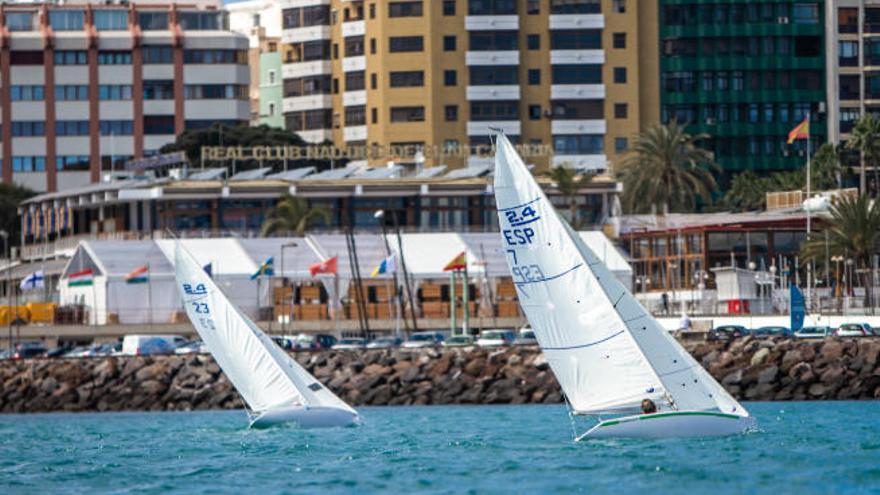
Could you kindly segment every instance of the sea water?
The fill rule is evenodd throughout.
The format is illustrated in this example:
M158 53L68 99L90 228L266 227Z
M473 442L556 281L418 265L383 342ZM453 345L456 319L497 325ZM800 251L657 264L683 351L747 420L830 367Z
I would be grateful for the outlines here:
M124 413L0 415L0 493L319 493L525 493L656 494L679 493L720 495L749 493L808 494L880 493L880 401L866 402L754 403L746 405L757 418L761 430L738 436L694 439L572 441L572 429L564 406L446 406L361 408L364 424L360 427L305 431L290 426L249 431L243 411L172 413Z

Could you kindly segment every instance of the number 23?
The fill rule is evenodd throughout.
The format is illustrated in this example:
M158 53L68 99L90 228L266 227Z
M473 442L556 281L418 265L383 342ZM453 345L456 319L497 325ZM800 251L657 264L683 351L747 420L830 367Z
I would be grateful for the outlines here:
M210 313L208 305L205 303L192 302L193 305L196 313L203 314L208 314Z

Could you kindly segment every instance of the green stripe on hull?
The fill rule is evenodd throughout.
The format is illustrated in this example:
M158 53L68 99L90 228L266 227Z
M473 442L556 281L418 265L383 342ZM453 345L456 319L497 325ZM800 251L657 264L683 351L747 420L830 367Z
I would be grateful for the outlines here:
M599 425L601 427L612 426L627 422L639 420L647 420L678 416L712 416L736 420L742 418L739 416L725 413L690 411L683 412L674 412L650 414L626 419L615 420L611 420L603 422Z

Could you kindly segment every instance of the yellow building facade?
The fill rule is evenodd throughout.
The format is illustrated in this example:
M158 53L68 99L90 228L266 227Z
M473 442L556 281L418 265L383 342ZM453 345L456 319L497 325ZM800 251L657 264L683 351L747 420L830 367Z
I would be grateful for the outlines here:
M284 110L286 127L313 143L330 142L358 163L381 167L391 163L410 169L484 167L491 164L491 132L499 128L518 145L526 160L539 170L560 164L593 171L607 170L622 156L642 124L659 120L658 54L656 7L649 1L621 0L400 0L394 1L288 0L282 3Z

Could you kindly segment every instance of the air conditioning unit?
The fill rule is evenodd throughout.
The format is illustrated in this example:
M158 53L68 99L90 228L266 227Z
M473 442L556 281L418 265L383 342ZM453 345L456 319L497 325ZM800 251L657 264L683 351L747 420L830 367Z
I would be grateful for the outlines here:
M781 16L777 18L777 23L780 24L789 24L789 18L786 16Z

